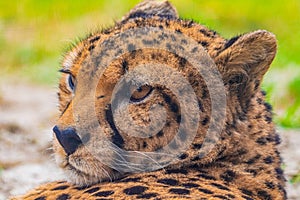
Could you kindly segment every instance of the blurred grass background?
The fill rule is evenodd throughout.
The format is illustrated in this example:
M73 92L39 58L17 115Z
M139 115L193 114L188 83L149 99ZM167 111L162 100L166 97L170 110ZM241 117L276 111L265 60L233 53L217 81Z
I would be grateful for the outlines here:
M90 31L96 28L104 28L113 24L114 20L118 20L140 0L84 0L66 0L62 1L56 0L13 0L11 1L0 1L0 77L27 81L39 84L48 84L55 85L58 77L59 62L64 49L78 37L82 37ZM272 32L277 36L279 47L277 56L263 83L263 87L268 93L268 99L275 109L275 120L281 126L289 128L300 128L300 122L300 0L267 0L263 1L255 0L217 0L213 1L191 0L171 0L183 18L193 19L215 30L227 38L243 33L259 29L265 29Z

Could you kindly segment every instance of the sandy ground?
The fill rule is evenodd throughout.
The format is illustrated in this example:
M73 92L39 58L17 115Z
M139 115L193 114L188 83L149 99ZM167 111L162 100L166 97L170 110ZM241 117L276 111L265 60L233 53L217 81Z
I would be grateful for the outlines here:
M64 179L62 172L55 166L52 156L51 143L52 132L51 130L55 122L57 106L56 93L55 89L12 83L0 82L0 200L6 200L8 196L21 194L38 185L45 182ZM285 171L288 181L294 175L300 172L300 130L290 130L288 131L279 129L283 142L281 146L282 155L285 162ZM294 185L287 181L287 187L289 199L300 200L300 183Z

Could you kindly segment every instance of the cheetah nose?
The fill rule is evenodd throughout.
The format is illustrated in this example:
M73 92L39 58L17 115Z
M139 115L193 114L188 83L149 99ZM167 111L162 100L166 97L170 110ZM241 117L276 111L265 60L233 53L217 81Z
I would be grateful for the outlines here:
M82 144L82 142L80 138L77 134L74 128L68 128L64 130L61 131L56 125L53 129L54 134L55 132L56 137L60 144L63 148L65 152L69 155L74 153L80 144Z

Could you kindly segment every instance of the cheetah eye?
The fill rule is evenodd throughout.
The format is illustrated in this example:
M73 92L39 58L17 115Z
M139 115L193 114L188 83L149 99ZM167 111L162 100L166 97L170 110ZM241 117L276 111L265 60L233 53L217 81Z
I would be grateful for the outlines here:
M150 95L153 89L151 86L147 85L142 85L144 86L139 87L133 92L131 97L130 100L132 102L139 102L143 100Z
M75 78L71 75L69 75L68 78L68 84L71 90L74 91L75 87Z

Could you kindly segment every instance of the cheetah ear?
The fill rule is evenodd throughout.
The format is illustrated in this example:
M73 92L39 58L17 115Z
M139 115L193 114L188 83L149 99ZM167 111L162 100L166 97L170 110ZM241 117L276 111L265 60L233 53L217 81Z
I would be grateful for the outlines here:
M144 1L136 5L127 15L122 18L122 21L125 21L131 18L142 17L152 16L156 16L168 18L173 18L178 19L178 14L175 8L166 0L162 1L152 0L144 0Z
M256 92L258 90L263 78L264 74L266 73L276 54L277 46L277 42L275 37L272 33L262 30L257 31L253 32L237 37L233 38L226 43L225 48L220 54L217 58L217 62L221 68L220 70L223 76L224 83L228 86L231 94L234 94L238 97L242 104L246 105L249 100Z

